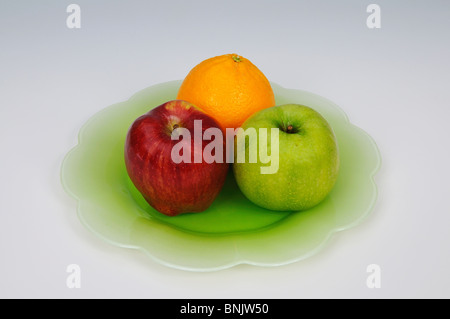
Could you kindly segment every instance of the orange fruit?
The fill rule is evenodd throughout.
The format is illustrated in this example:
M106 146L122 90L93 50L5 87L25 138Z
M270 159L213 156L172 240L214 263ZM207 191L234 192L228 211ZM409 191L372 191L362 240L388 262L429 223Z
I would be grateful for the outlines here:
M250 116L258 111L275 105L275 100L273 91L269 82L263 73L252 63L247 59L236 54L228 54L210 58L197 65L191 70L182 83L177 96L177 99L185 100L195 105L219 122L223 129L228 128L237 128Z

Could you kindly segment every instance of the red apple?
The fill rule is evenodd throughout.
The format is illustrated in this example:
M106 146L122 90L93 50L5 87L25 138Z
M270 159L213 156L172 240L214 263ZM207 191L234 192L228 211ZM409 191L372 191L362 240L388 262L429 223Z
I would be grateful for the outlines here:
M225 160L225 140L220 132L220 125L213 119L189 102L178 100L174 100L165 103L151 110L137 119L131 126L128 132L125 145L125 162L128 174L136 187L151 206L162 213L171 216L189 212L202 212L210 206L222 188L227 174L228 166ZM215 136L203 138L206 129L209 133L218 132ZM216 146L213 150L210 144L214 142ZM178 132L187 133L182 136ZM188 134L193 138L187 139ZM204 151L207 145L209 150ZM180 162L181 157L185 160Z

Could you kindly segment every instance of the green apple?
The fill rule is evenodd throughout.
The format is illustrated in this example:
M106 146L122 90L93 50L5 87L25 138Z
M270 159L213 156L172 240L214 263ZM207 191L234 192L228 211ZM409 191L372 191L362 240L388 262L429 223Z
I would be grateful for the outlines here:
M241 141L241 148L244 148L246 161L238 161L239 143L235 143L235 149L233 169L238 186L246 197L255 204L271 210L286 211L298 211L310 208L321 202L331 191L337 179L339 168L339 156L338 147L334 133L328 122L317 112L309 107L296 104L277 106L259 111L246 120L242 126L243 132L256 131L259 143L258 149L261 154L261 147L266 145L261 144L261 132L265 132L267 147L267 154L272 153L271 162L278 160L278 168L271 173L263 173L262 168L273 164L261 159L260 153L256 161L250 161L251 139L244 137ZM239 137L239 131L236 135L236 141ZM279 158L273 158L276 154Z

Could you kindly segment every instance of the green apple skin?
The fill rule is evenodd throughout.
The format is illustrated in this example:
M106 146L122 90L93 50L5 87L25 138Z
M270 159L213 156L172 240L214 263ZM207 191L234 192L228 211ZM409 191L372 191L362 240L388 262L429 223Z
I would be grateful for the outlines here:
M260 167L265 166L270 166L270 163L262 164L259 157L256 163L249 163L247 154L245 163L236 163L236 145L233 167L235 178L240 189L246 197L256 205L272 210L281 211L299 211L308 209L320 203L331 191L337 179L339 168L339 155L337 142L333 130L325 119L317 112L309 107L296 104L277 106L259 111L246 120L241 127L245 130L251 127L255 128L259 136L259 128L267 128L268 155L275 145L270 145L271 141L270 134L271 128L279 128L279 167L277 172L273 174L261 174ZM246 153L248 150L248 138L245 144Z

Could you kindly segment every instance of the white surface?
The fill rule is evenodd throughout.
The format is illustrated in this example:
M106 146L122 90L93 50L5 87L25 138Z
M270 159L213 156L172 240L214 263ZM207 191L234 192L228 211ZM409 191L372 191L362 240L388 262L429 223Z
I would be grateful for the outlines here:
M407 297L450 297L450 208L449 204L450 154L448 138L450 69L450 1L377 1L382 10L382 29L367 29L366 22L368 1L154 1L76 1L82 9L82 29L70 30L65 25L67 1L2 1L0 6L0 139L2 150L0 162L0 297L62 297L210 298ZM60 167L63 157L77 142L78 130L87 119L103 108L126 99L136 92L151 85L184 77L190 68L205 58L234 51L250 59L274 82L286 87L310 91L328 98L340 105L353 123L368 132L377 141L384 163L376 179L379 189L379 199L372 215L359 226L336 235L323 251L307 260L277 268L262 268L244 265L213 273L191 273L161 266L139 252L116 247L102 241L83 227L77 219L75 201L62 190L60 183ZM369 289L366 285L366 266L373 263L380 264L382 272L382 289ZM81 266L81 289L69 289L66 285L66 266L73 263Z

